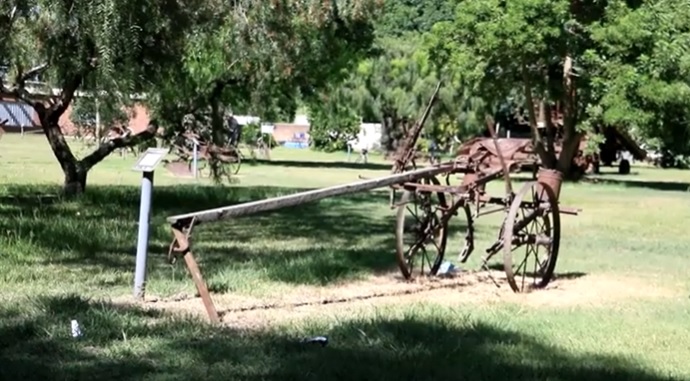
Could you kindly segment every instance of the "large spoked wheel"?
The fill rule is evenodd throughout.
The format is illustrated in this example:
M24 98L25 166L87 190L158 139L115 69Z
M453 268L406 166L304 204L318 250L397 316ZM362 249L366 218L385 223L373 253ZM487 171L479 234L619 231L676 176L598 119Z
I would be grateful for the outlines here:
M447 220L445 216L447 209L446 196L441 192L417 191L405 191L401 197L397 213L396 230L396 251L398 264L404 278L411 279L421 276L436 275L443 260L447 241ZM441 185L435 177L423 179L422 184Z
M516 194L504 223L503 235L504 267L508 282L514 292L525 292L546 287L553 277L559 250L560 238L560 216L556 197L551 187L541 182L529 182Z

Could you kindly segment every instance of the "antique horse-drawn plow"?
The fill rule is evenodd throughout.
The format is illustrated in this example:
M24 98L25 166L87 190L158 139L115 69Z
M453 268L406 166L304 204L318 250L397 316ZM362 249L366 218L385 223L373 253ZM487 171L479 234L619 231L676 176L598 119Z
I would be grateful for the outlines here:
M362 181L253 202L169 217L174 236L168 256L173 262L178 255L183 257L211 320L217 322L219 317L190 248L190 235L194 227L200 224L303 204L326 198L391 186L391 207L397 208L396 239L396 256L402 275L407 279L437 273L445 255L450 219L459 215L466 219L462 249L458 253L460 262L465 262L474 249L474 221L478 216L499 212L506 213L496 240L487 250L482 262L485 269L489 259L502 251L504 268L509 285L516 292L545 287L553 277L560 244L560 213L577 214L578 210L558 205L562 177L557 171L541 169L536 172L536 180L525 183L516 193L512 188L509 174L529 162L538 164L538 159L531 149L531 141L522 139L497 139L491 124L492 139L475 139L463 145L454 160L419 169L415 168L415 146L440 87L440 82L421 119L408 134L399 151L390 176ZM504 177L507 193L502 196L489 196L485 190L486 183ZM461 185L450 185L450 177L457 174L463 174ZM443 185L437 177L446 178ZM517 254L522 247L525 254ZM397 191L403 191L398 199Z
M178 172L190 173L194 176L195 148L196 150L196 170L202 175L206 174L211 176L211 167L210 163L214 160L220 172L220 176L229 177L238 173L240 168L243 156L241 152L237 146L232 144L221 146L212 143L203 138L198 134L187 132L180 135L173 144L171 152L176 155L176 159L168 163L168 168L172 170L181 163L182 167Z

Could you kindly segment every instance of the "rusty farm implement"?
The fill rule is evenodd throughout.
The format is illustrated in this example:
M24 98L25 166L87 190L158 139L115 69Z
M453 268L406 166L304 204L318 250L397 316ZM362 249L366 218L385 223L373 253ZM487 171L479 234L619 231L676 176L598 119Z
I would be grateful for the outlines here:
M211 321L218 322L220 318L209 293L191 249L190 236L194 227L198 225L313 202L321 199L387 187L391 188L391 206L397 209L395 232L396 239L395 252L402 275L407 279L436 274L445 257L449 233L449 221L454 218L465 218L462 247L457 254L460 262L465 262L474 250L474 220L481 215L503 212L505 216L500 226L495 242L488 248L482 262L485 269L489 260L499 253L503 253L503 265L507 280L513 291L522 292L545 287L553 277L559 250L561 232L560 213L577 215L577 209L560 206L559 199L562 177L557 171L539 168L534 180L524 183L518 191L513 190L510 174L526 164L540 164L529 139L496 139L493 123L487 123L493 138L472 139L462 146L454 160L416 169L416 144L440 88L440 82L421 118L408 133L399 150L390 175L306 192L168 217L174 236L168 256L172 260L181 256L185 261ZM505 195L493 196L486 193L486 183L501 178L505 179ZM452 175L463 175L460 185L451 185Z

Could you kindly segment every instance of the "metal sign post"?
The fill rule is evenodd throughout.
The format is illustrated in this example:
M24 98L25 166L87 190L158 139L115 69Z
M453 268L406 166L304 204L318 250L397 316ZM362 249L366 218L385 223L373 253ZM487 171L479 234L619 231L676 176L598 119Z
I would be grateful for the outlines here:
M139 219L136 260L134 283L134 298L143 300L145 291L146 267L148 243L149 239L149 223L150 219L154 172L156 167L162 160L169 151L165 148L149 148L138 160L132 169L136 171L142 172L142 178Z

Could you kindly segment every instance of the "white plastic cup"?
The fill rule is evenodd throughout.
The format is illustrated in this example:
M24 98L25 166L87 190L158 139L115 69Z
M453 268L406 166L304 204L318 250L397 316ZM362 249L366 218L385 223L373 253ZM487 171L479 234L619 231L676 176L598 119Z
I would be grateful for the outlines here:
M82 333L79 324L77 320L71 320L71 333L73 338L77 338L82 336Z

